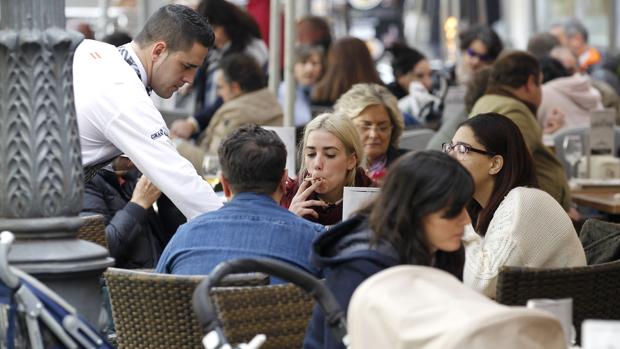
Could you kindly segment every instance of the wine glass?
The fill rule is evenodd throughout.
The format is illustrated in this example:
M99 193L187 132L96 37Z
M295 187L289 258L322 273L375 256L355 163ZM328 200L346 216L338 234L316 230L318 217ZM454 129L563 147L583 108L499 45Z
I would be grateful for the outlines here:
M563 141L564 156L566 160L570 165L570 169L569 173L570 177L577 178L578 176L578 172L577 165L581 159L583 152L583 144L581 135L575 134L571 135L567 135Z
M205 155L203 162L203 169L204 173L203 177L214 189L219 182L219 176L220 166L219 161L217 156L211 155Z

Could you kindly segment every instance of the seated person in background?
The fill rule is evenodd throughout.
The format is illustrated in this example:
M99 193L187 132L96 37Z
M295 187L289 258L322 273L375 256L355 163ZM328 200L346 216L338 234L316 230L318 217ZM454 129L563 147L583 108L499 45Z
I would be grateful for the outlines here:
M111 165L98 170L92 180L86 183L83 200L82 216L100 214L104 216L106 225L105 232L110 254L115 260L115 267L130 269L137 268L154 268L164 247L166 236L160 217L152 208L153 203L158 199L161 193L145 176L139 178L129 159L121 156L115 159Z
M561 268L586 265L585 254L571 220L563 209L549 194L537 188L537 181L533 161L517 125L508 118L495 113L476 115L469 119L458 129L451 142L444 145L444 151L457 159L473 175L475 190L469 209L475 229L469 226L463 239L466 251L465 268L463 274L464 283L490 297L495 298L497 276L502 266Z
M429 121L435 121L441 118L441 115L433 112L438 109L441 102L440 98L432 94L432 74L428 59L421 53L415 49L402 45L394 45L388 50L393 54L393 59L391 64L395 81L387 86L390 91L398 100L398 106L405 116L405 125L423 124Z
M312 118L312 114L310 96L311 90L315 84L322 76L324 69L324 52L321 46L310 46L302 45L296 47L295 54L294 75L296 86L294 110L295 120L295 126L302 129ZM278 92L278 100L281 106L284 107L285 99L286 83L282 82L279 87Z
M280 201L281 205L299 216L324 225L332 225L342 220L343 192L345 186L367 187L372 186L372 180L367 177L363 168L364 154L359 135L351 120L344 115L326 113L318 116L305 127L304 134L300 149L300 171L296 179L287 181L285 194Z
M513 51L500 57L493 65L489 79L486 94L478 99L470 114L475 115L483 113L495 113L503 115L510 119L518 126L533 159L538 183L541 189L545 191L555 198L567 212L571 210L571 214L577 218L578 214L571 207L570 192L563 166L554 154L542 143L542 130L535 116L542 97L542 73L537 59L525 51Z
M483 67L474 73L472 78L466 83L466 91L464 97L464 110L457 114L445 119L441 126L431 139L427 145L427 150L442 150L442 145L447 139L451 139L462 122L464 122L469 116L477 100L485 94L491 70L491 67Z
M387 88L376 84L356 84L337 100L335 107L335 111L350 118L359 132L366 157L366 173L374 182L378 182L386 173L387 167L397 158L407 151L398 147L404 124L402 115L397 106L396 99Z
M197 70L193 86L187 85L180 91L187 94L193 87L195 94L195 106L194 115L184 119L175 120L170 127L171 136L186 139L196 136L204 131L208 126L214 114L221 106L223 102L216 90L215 74L221 59L233 53L243 53L253 57L261 68L266 72L268 60L268 48L262 39L259 26L255 19L246 11L233 2L226 0L201 0L197 10L212 25L215 37L214 46L203 63Z
M319 271L309 263L308 255L313 239L324 230L322 226L312 223L297 216L278 205L281 198L288 175L285 169L286 157L286 150L284 145L275 133L254 125L246 125L234 131L221 145L219 151L219 158L221 166L221 182L226 196L230 201L220 209L200 216L186 224L182 225L166 247L157 266L156 272L188 275L199 274L207 274L220 262L233 259L250 257L259 258L265 257L287 262L316 276L320 276Z
M383 84L375 67L375 65L367 46L362 40L354 37L344 37L333 43L327 54L327 66L324 74L314 87L311 94L312 107L316 110L325 110L330 109L339 97L352 87L355 83L370 83Z
M537 117L543 128L543 133L553 133L565 128L569 128L581 126L590 126L590 113L595 110L602 110L603 106L600 93L595 89L586 75L578 74L570 75L560 61L547 56L539 59L543 76L542 96L541 103L537 111Z
M283 114L276 98L267 88L264 73L253 58L244 54L231 54L221 60L219 70L216 75L218 93L224 101L223 105L218 109L206 130L199 137L196 145L180 140L177 145L177 150L192 163L199 173L203 174L203 160L206 155L217 155L218 148L223 139L241 126L248 124L254 124L270 126L282 126Z
M325 272L326 284L334 294L342 309L347 309L353 292L366 279L376 273L393 266L405 264L437 267L462 280L464 257L461 239L466 225L471 224L465 208L475 190L471 175L457 161L437 151L427 151L418 153L404 155L392 167L386 178L381 192L375 201L352 218L333 227L314 242L311 259L314 263ZM323 311L316 306L304 342L304 348L345 348L342 344L335 341L325 321Z

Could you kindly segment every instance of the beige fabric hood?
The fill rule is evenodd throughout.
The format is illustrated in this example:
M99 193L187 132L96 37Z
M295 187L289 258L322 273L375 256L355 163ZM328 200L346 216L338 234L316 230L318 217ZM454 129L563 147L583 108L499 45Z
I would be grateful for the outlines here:
M418 266L396 266L374 275L359 286L353 295L348 310L348 330L351 348L356 349L366 348L449 349L478 349L491 348L514 349L567 349L560 322L550 315L540 311L523 307L510 307L501 305L468 288L451 275L438 269Z

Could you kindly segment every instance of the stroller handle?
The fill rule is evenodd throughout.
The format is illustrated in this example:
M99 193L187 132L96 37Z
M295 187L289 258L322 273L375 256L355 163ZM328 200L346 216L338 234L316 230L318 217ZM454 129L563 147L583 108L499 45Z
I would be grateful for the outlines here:
M14 236L11 232L7 231L2 231L0 234L0 280L8 287L15 290L21 285L19 279L11 269L9 265L8 257L10 250L12 244L14 240Z
M323 310L328 324L337 340L343 341L346 336L346 321L341 307L331 292L324 284L309 273L282 262L270 259L257 259L249 258L223 262L217 265L209 275L198 285L193 294L193 308L203 329L207 333L221 327L215 308L209 296L211 288L217 286L226 275L238 273L261 272L295 284L312 296Z

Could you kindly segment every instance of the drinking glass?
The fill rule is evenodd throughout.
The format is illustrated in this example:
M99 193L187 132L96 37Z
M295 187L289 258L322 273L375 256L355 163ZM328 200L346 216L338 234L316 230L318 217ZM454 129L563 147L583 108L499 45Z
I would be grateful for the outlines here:
M567 135L564 139L563 143L564 155L565 159L570 165L570 171L569 175L574 178L578 177L578 170L576 166L580 161L583 154L583 144L581 135Z
M217 156L210 155L206 155L203 160L203 167L204 173L203 177L214 189L219 182L219 174L220 168L219 161Z

